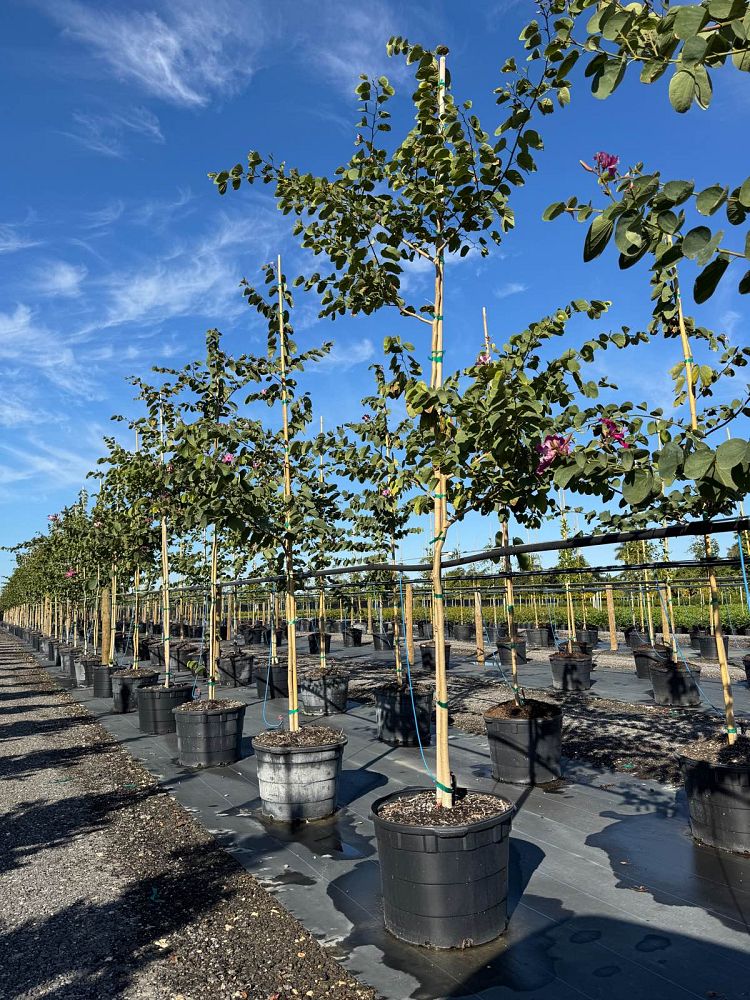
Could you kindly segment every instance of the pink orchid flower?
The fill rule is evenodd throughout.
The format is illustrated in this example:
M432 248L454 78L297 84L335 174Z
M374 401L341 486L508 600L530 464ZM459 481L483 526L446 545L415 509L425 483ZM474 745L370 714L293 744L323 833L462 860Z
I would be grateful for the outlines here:
M554 462L557 458L566 455L570 454L570 439L559 435L547 435L542 443L536 446L536 450L541 456L540 461L536 469L537 476L543 474Z
M368 423L372 420L370 415L365 413L362 417L362 421L366 423Z
M600 175L609 179L613 179L616 175L617 167L620 160L619 156L602 151L600 151L594 154L594 163Z
M392 492L389 488L385 487L381 491L382 496L386 497L390 497L392 496Z
M59 521L59 515L57 514L52 514L48 515L48 520L53 523L55 523Z
M477 358L476 363L478 365L486 365L490 363L491 359L490 354L482 352Z
M226 465L231 465L235 458L234 454L227 452L221 457L221 462Z
M76 575L76 570L72 568L70 568L65 572L65 577L69 579L75 577Z
M601 434L602 438L616 444L620 444L623 449L629 449L629 444L625 439L624 434L620 429L616 422L608 418L602 418L600 422L601 424Z

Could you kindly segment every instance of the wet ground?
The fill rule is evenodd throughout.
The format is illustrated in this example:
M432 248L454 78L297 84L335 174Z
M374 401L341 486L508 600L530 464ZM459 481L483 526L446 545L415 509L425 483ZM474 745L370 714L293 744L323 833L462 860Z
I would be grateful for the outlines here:
M329 720L348 735L336 818L290 830L261 816L250 738L265 727L263 706L249 689L240 695L248 702L243 748L247 756L231 767L192 772L176 764L176 737L147 737L138 730L137 716L111 715L111 702L93 699L88 689L71 692L160 782L354 974L392 1000L454 998L561 1000L584 997L611 1000L682 1000L687 997L749 998L750 989L750 860L722 854L691 842L682 792L673 786L566 760L563 780L549 791L500 785L491 778L488 746L484 736L454 730L451 761L460 783L474 789L499 792L517 803L511 842L510 925L504 938L477 949L444 953L403 945L383 930L378 867L370 806L384 792L430 783L418 749L392 749L376 740L373 707L351 701L348 713ZM594 691L608 699L649 703L648 684L626 673L598 669ZM540 686L550 675L542 661L522 667L524 684ZM269 723L286 716L286 701L271 701L264 707ZM750 710L748 691L737 685L737 703L741 713ZM721 705L717 681L705 680L706 697ZM457 675L478 675L476 663L454 667ZM373 654L366 648L357 653L363 670ZM434 750L425 750L427 767L433 767ZM391 662L387 652L378 661Z

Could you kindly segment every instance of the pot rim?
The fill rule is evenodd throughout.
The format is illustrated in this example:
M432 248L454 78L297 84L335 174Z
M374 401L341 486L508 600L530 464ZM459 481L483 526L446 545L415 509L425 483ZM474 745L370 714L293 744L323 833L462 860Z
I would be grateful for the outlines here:
M205 709L188 711L183 711L182 706L178 706L172 710L173 714L178 713L183 716L208 716L244 712L247 707L246 703L238 707L226 708Z
M729 764L715 763L690 757L678 751L674 754L683 768L700 766L709 768L716 771L731 771L739 773L750 773L750 763L744 764Z
M150 686L145 689L150 692L168 692L175 691L180 692L188 689L192 690L193 686L192 682L181 682L177 683L171 683L168 688L161 684Z
M680 672L686 674L701 673L701 665L689 666L676 660L667 662L657 662L650 666L648 670L653 670L667 672Z
M341 740L313 746L285 747L272 747L260 746L256 747L256 736L251 741L251 745L255 753L261 752L283 756L295 753L300 753L304 754L308 753L319 752L325 750L343 749L348 742L348 737L343 736Z
M538 699L526 699L527 702L534 702L547 705L556 710L556 712L544 718L534 719L516 718L488 717L487 713L483 713L482 717L486 723L499 724L509 723L516 724L523 722L540 722L549 721L563 716L563 707L550 702L542 701ZM494 708L502 704L508 704L513 699L509 699L503 702L499 702ZM487 709L488 712L493 709Z
M471 823L458 826L436 826L407 824L381 818L378 811L386 802L413 794L427 791L433 793L434 789L421 786L407 786L407 787L379 798L372 803L370 817L375 823L385 829L397 832L406 832L418 835L430 834L438 837L449 838L461 837L493 827L507 820L511 820L517 808L513 803L509 803L509 807L503 812L491 817ZM496 793L483 791L479 794L492 796L500 801L509 802L507 798Z

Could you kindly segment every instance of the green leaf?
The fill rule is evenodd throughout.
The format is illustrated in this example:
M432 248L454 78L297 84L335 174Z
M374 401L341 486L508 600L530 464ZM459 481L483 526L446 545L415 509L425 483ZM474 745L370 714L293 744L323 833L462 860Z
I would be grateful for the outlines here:
M693 182L687 181L676 180L667 182L664 186L662 193L674 206L680 204L689 198L695 188Z
M587 233L584 245L583 258L586 263L598 257L602 253L610 239L614 228L612 220L602 214L594 219Z
M634 506L640 504L651 494L653 486L653 473L644 469L638 469L627 474L624 479L622 489L623 499L629 504Z
M716 452L716 464L719 469L730 472L738 465L746 462L748 454L748 446L747 442L739 438L734 438L720 444Z
M673 25L673 31L676 37L680 39L687 39L697 35L707 19L707 13L705 7L698 5L679 7Z
M715 185L701 191L697 196L696 201L696 206L699 213L706 216L714 214L727 198L728 189L719 185Z
M740 294L750 294L750 270L748 270L743 276L739 283L738 288Z
M750 177L744 181L739 190L738 199L741 205L746 209L750 209Z
M607 99L621 83L627 66L627 59L623 57L615 57L611 56L607 60L602 71L595 76L592 85L592 92L597 99Z
M736 18L741 17L746 10L747 6L746 0L709 0L707 7L710 15L720 21L732 20Z
M556 218L565 211L565 203L561 202L556 202L548 206L545 210L542 216L543 221L550 221Z
M683 252L687 257L692 258L696 257L710 242L712 235L711 230L704 226L700 226L694 228L687 233L683 240Z
M703 479L712 467L714 462L714 453L709 449L702 449L689 455L684 465L684 474L686 478L696 481Z
M674 109L679 113L685 113L690 109L695 96L697 87L695 75L691 70L681 69L674 73L669 84L669 99Z
M663 448L659 456L658 465L659 475L666 485L670 485L675 480L677 473L683 463L684 453L682 447L675 442L668 442Z
M708 300L714 292L721 278L729 265L729 258L719 256L705 267L696 279L694 286L694 298L696 303L702 303Z

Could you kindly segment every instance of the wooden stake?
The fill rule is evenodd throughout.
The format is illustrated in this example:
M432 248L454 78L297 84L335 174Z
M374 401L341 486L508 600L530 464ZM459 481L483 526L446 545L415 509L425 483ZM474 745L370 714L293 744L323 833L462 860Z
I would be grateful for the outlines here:
M480 665L484 665L485 661L484 627L483 620L482 600L480 590L476 589L474 592L474 617L477 661Z
M413 666L415 659L415 651L413 631L413 583L406 583L405 588L405 635L407 655L409 663Z
M615 652L618 648L618 643L616 633L616 622L613 595L613 589L611 585L607 585L605 590L608 618L610 649Z
M112 624L111 619L112 604L111 601L111 592L109 586L105 585L101 590L100 604L101 622L101 664L106 666L110 664L111 628Z

